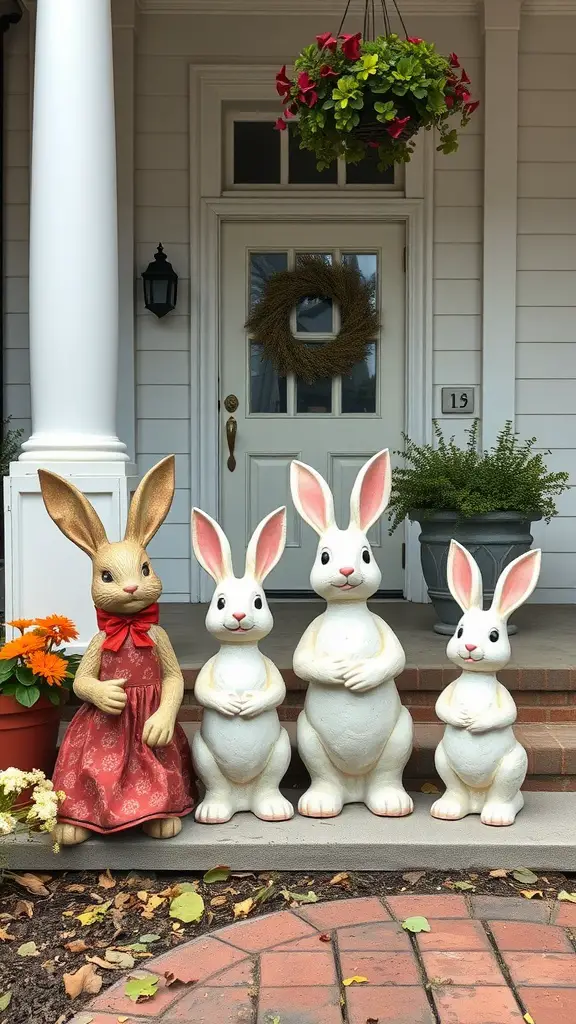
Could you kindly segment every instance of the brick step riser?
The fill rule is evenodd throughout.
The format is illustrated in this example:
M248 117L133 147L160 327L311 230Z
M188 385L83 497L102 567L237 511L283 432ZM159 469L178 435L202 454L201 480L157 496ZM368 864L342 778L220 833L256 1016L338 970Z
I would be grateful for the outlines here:
M558 692L571 696L576 705L576 668L564 669L505 669L498 673L499 679L515 696L519 693L544 692L554 694ZM434 668L409 667L402 672L396 681L400 693L418 691L439 692L460 674L456 667ZM305 691L307 684L297 677L291 668L280 668L281 673L285 681L288 692ZM186 689L192 690L199 669L184 668L183 673Z

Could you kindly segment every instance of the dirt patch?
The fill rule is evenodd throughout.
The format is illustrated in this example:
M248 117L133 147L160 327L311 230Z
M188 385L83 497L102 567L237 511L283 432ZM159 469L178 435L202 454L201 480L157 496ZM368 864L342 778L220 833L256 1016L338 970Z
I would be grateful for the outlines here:
M106 963L120 952L133 957L137 968L145 967L148 959L205 933L233 922L235 905L244 903L250 917L299 904L296 895L308 902L367 896L388 896L399 893L424 894L446 892L555 899L561 890L576 891L576 876L557 874L515 879L512 872L494 878L487 872L435 872L249 873L232 873L223 880L208 883L197 873L138 875L134 873L107 874L70 872L33 876L32 889L43 886L44 892L31 892L7 871L0 883L0 994L11 993L10 1005L0 1012L0 1024L65 1024L93 997L82 994L71 1000L64 989L63 974L74 974L95 956ZM170 905L182 886L203 896L205 912L199 923L183 923L170 916ZM102 989L121 977L123 966L111 962L109 968L96 963L93 970L102 977Z

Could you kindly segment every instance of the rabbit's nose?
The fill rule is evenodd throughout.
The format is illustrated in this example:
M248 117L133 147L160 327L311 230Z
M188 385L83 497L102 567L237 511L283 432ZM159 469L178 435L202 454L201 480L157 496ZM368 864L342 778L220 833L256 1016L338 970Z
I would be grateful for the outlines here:
M354 567L344 567L339 569L340 573L346 577L348 577L354 573Z
M240 622L246 617L246 613L236 612L234 614L233 612L233 617L239 622Z
M469 644L465 644L465 648L470 652L471 652L476 649L477 645Z
M137 591L138 587L137 585L132 585L128 586L125 586L123 589L126 593L133 594Z

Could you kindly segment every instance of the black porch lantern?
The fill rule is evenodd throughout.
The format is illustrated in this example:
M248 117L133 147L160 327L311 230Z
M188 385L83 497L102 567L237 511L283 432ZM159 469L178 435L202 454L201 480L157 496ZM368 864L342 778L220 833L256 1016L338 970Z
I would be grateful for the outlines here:
M175 308L177 299L177 291L178 277L171 264L167 260L162 244L160 243L154 257L154 261L150 263L142 275L144 286L144 292L145 306L159 318L163 317Z

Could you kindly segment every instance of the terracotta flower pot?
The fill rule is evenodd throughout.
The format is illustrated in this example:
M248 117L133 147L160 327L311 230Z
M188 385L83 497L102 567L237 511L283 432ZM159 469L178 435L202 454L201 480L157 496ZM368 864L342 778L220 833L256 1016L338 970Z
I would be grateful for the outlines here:
M0 771L11 766L27 772L35 768L44 771L49 778L55 763L60 714L60 708L53 705L49 700L42 698L31 708L23 707L12 697L0 695Z

